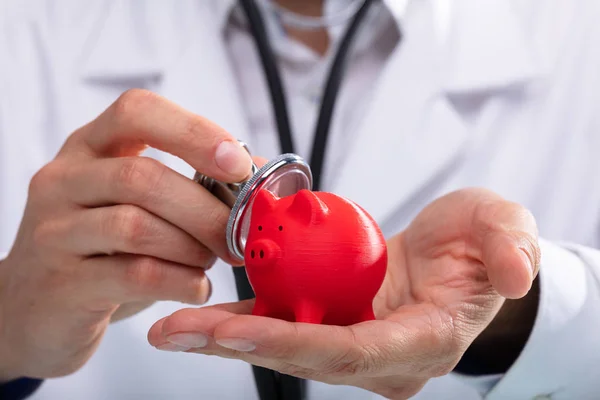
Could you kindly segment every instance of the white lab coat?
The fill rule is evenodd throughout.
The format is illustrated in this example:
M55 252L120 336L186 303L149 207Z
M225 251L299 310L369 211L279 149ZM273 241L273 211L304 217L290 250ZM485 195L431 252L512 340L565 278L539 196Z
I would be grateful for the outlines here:
M592 249L600 245L600 183L597 176L600 164L600 46L600 2L593 0L453 0L421 0L411 2L405 16L402 42L390 58L341 165L325 169L325 189L358 201L377 219L387 237L401 231L425 203L449 191L466 186L484 186L528 207L538 220L542 241L541 294L540 309L532 336L520 358L488 395L489 400L547 398L571 400L600 398L597 366L600 361L600 253ZM9 250L23 210L30 176L52 158L69 133L96 116L128 87L146 87L193 111L213 120L252 145L230 65L214 24L218 0L183 0L168 2L100 0L31 3L15 1L1 3L0 86L0 252ZM111 325L99 349L85 367L71 376L45 382L33 399L256 399L250 367L240 362L190 354L158 352L146 343L146 332L153 322L183 306L175 303L160 303L125 321ZM476 399L481 397L473 387L453 375L430 380L417 399ZM213 303L236 300L234 279L228 266L218 265L209 272L214 285ZM310 395L316 399L370 399L378 396L355 388L310 383ZM155 157L188 176L193 172L183 161L158 152Z

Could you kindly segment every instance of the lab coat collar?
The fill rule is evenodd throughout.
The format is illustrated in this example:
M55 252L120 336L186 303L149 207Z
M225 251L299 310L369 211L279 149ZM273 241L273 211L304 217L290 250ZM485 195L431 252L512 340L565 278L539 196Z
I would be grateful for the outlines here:
M440 83L443 90L450 94L460 94L491 91L526 83L540 75L540 69L531 47L531 42L525 34L525 21L520 21L513 8L520 0L489 0L474 2L463 0L421 0L417 2L408 0L383 0L396 20L401 31L406 18L411 18L411 9L429 5L433 13L435 33L439 44L439 51L444 71ZM124 79L158 77L163 73L169 61L175 62L187 40L182 43L165 45L168 54L159 54L144 35L152 35L151 28L143 32L132 21L141 23L138 9L126 6L127 2L107 1L106 13L90 36L89 47L82 65L82 74L84 78L120 80ZM218 29L223 29L228 22L233 7L237 4L236 0L211 0L205 11L213 13L213 21Z

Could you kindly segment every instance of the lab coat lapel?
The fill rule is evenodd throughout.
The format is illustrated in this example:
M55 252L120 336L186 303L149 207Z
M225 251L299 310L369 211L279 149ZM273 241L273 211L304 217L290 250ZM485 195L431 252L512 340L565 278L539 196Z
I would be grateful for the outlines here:
M440 93L441 81L439 52L430 8L421 6L413 2L407 11L402 29L402 39L391 56L379 80L370 109L362 123L356 140L351 146L344 165L332 185L333 191L349 198L364 206L375 219L382 222L394 211L415 196L432 180L458 159L467 139L467 131L463 122L450 103L443 98Z
M117 85L121 87L144 87L152 90L183 107L220 125L238 139L247 141L249 137L245 118L232 69L227 55L219 19L215 18L213 4L183 1L177 3L145 2L144 14L132 3L118 1L112 3L102 24L98 28L97 38L93 43L82 69L82 78L97 85ZM189 173L190 169L183 161L162 153L160 159L167 159L169 166ZM182 15L173 16L174 12Z
M401 25L403 36L399 45L391 56L380 78L370 109L359 128L358 138L351 145L343 168L331 174L331 190L354 200L365 207L375 219L383 223L406 206L429 194L432 186L439 186L454 168L460 165L462 155L469 149L471 124L456 102L465 97L476 95L484 98L502 94L504 89L524 84L534 76L536 71L515 17L506 0L490 0L476 4L462 0L456 0L449 9L444 10L445 2L432 0L410 3Z

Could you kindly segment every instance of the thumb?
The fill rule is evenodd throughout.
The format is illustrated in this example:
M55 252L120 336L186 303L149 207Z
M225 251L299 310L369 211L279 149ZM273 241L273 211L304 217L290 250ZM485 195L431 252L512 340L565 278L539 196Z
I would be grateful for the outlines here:
M538 241L537 225L534 218L530 212L518 204L502 200L481 203L474 212L473 227L474 240L478 242L481 253L481 260L486 268L489 281L497 292L502 296L508 298L521 298L528 293L539 270L540 258L540 252Z

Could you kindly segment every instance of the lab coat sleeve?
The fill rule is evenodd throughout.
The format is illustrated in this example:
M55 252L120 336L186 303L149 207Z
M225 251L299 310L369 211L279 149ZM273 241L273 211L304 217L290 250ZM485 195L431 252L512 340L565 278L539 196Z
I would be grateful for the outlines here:
M591 399L600 397L600 386L597 369L600 358L600 251L591 248L570 244L559 244L541 240L542 259L539 278L540 288L540 300L537 317L530 337L521 354L509 370L501 376L462 377L463 381L477 389L488 400L527 399L539 396L549 396L547 398Z

